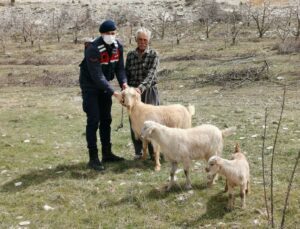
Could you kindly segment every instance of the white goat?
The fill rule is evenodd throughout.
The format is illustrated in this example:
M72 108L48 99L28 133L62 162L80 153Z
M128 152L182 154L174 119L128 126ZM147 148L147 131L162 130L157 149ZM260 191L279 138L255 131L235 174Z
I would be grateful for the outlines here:
M229 195L228 205L227 207L230 211L234 206L234 195L233 190L235 186L240 186L240 195L242 202L242 208L246 207L245 198L245 194L248 194L250 191L250 174L249 165L245 155L241 151L238 143L235 148L235 152L233 155L231 160L224 159L218 156L212 156L208 162L208 166L206 170L210 175L214 175L218 173L226 178L226 184L225 191L229 190L228 191Z
M183 106L178 104L172 105L160 106L156 106L148 104L141 102L141 98L139 93L137 93L135 89L131 87L129 87L122 91L122 95L123 99L122 104L127 107L128 112L131 123L131 126L135 135L135 138L142 140L143 144L143 152L142 159L145 160L147 156L147 152L148 146L149 141L145 139L141 139L141 132L143 125L146 120L152 120L170 127L187 128L191 127L191 118L195 111L193 106L189 105L188 109ZM159 161L160 157L160 149L158 145L153 145L153 148L155 160L155 170L159 171L161 166Z
M191 161L200 159L208 161L209 158L214 155L221 155L223 148L223 137L232 134L236 128L234 127L223 130L221 130L214 126L207 124L188 129L170 128L152 121L145 121L142 133L143 138L151 141L153 145L159 145L166 160L170 161L171 163L170 181L167 187L168 191L174 184L174 178L175 172L179 163L183 163L186 180L185 186L187 190L192 188L189 176L189 169L191 165ZM214 181L216 176L211 176L209 182L210 186Z

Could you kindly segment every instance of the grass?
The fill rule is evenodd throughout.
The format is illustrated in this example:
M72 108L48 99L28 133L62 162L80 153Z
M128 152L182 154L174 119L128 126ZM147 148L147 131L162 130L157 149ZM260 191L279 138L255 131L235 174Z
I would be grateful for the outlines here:
M169 69L171 73L161 77L159 87L161 100L164 104L179 103L185 104L192 103L196 108L193 124L211 123L221 128L234 125L238 127L237 134L225 139L224 157L228 158L233 149L235 142L239 142L243 150L247 152L251 170L251 192L247 200L248 207L244 210L239 208L240 200L236 198L236 210L229 212L224 210L228 195L223 193L224 185L223 179L210 189L206 189L206 180L204 170L205 162L194 163L191 175L193 190L188 192L183 189L185 177L182 171L177 174L178 186L167 193L161 189L167 182L170 167L167 162L163 163L161 172L154 172L154 164L151 160L134 162L127 113L124 118L124 128L115 131L120 122L121 107L114 101L113 108L112 139L114 152L126 158L126 162L115 164L107 164L105 172L99 173L86 169L87 156L84 131L85 127L85 117L81 107L80 89L74 84L78 76L78 64L82 58L81 47L69 43L65 45L42 44L43 53L30 54L32 59L42 57L47 62L41 65L22 64L31 51L31 47L24 47L18 60L21 64L15 63L17 53L12 44L6 49L12 54L0 56L1 69L0 106L0 228L17 228L20 222L30 220L29 228L199 228L238 228L267 227L263 195L261 156L261 151L265 106L269 111L267 131L266 147L272 146L279 117L283 91L282 82L275 78L280 75L284 77L288 86L284 113L276 149L274 174L275 212L276 225L279 225L287 185L300 144L299 73L299 54L287 55L279 55L271 49L274 41L266 39L260 42L253 43L245 38L238 46L225 48L221 40L216 39L199 44L193 54L206 59L186 61L162 60L161 69ZM236 89L228 88L223 89L216 85L193 85L193 79L215 71L220 72L256 65L256 61L266 59L270 62L270 81L249 82ZM300 222L299 200L299 167L297 168L286 217L286 228L292 228ZM153 45L163 57L189 56L188 50L195 45L186 43L178 47L168 48L168 43L154 41ZM66 85L45 87L41 84L35 84L35 80L40 80L45 69L50 74L67 78ZM240 56L254 55L256 57L243 63L230 60ZM267 178L270 173L269 168L271 150L266 150ZM31 83L24 85L18 81L19 77L25 80L32 79ZM9 72L14 79L12 84L6 83ZM65 48L69 51L64 56L56 50ZM46 58L52 55L58 55L55 63ZM52 206L53 210L43 210L45 205ZM16 182L22 182L21 186L16 186ZM11 58L11 64L6 58Z

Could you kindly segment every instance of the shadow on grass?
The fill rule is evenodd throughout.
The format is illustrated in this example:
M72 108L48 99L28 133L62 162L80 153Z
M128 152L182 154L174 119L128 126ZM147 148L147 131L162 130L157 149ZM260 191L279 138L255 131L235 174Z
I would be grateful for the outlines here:
M176 183L168 192L166 189L167 185L167 181L165 184L161 184L159 188L155 188L151 190L148 194L148 198L153 199L163 199L174 193L188 193L188 190L185 190L184 185L184 183ZM198 190L199 191L206 189L207 187L206 183L202 183L204 184L194 184L192 190L194 191Z
M210 197L206 204L206 212L202 215L192 220L185 220L182 222L177 224L179 225L183 225L183 224L188 227L196 227L202 224L203 222L212 220L221 219L228 213L229 213L225 208L227 203L228 197L229 196L222 191Z
M143 161L135 161L125 160L124 162L112 163L105 163L106 170L102 172L98 172L93 170L87 169L86 163L81 162L81 163L69 165L62 164L50 169L36 170L32 170L25 174L6 183L0 187L0 192L17 192L25 189L31 186L37 185L42 183L48 180L53 180L61 177L71 179L92 179L96 178L100 174L104 174L107 172L111 171L115 173L122 173L130 169L136 169L151 170L154 168L154 164L151 160ZM22 185L18 186L14 185L18 182L22 182Z
M53 180L62 177L72 179L92 179L98 176L99 172L87 169L86 163L77 163L79 164L66 165L64 164L56 166L55 168L39 170L32 170L26 174L24 174L17 178L8 182L1 186L1 192L17 192L27 188L31 186L40 184L48 180ZM18 186L14 185L18 182L22 182L22 185Z
M117 163L106 163L105 166L109 171L111 171L115 173L123 173L131 169L140 169L145 171L146 170L154 170L154 166L155 166L154 162L150 160L141 161L141 160L127 160Z

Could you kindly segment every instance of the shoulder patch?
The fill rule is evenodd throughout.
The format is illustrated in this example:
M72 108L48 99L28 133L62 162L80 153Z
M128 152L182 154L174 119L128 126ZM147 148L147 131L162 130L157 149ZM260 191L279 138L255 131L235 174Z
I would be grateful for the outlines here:
M90 57L89 60L91 62L97 62L98 60L99 59L95 58Z
M84 43L85 49L89 47L91 44L91 42L86 42Z

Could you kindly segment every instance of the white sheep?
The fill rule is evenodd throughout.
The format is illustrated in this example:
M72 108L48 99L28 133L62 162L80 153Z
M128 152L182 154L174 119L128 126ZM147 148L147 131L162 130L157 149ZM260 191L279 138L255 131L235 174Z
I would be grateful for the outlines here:
M145 160L147 156L147 150L149 141L140 138L143 125L146 120L152 120L170 127L187 128L191 127L191 118L195 111L193 106L188 106L188 108L178 104L172 105L158 106L142 103L140 95L133 87L129 87L122 91L122 96L123 100L122 103L127 108L129 116L131 122L131 126L136 138L142 140L143 144L143 152L142 159ZM158 145L153 146L155 161L155 170L159 171L161 166L160 163L160 149Z
M186 180L185 186L187 190L192 188L189 176L189 170L192 160L198 160L200 159L208 161L209 158L214 155L221 155L223 148L223 137L231 134L235 131L235 127L224 129L226 130L221 130L215 126L207 124L198 126L193 128L184 129L174 128L170 128L153 121L145 121L142 131L142 138L146 139L151 141L154 146L159 145L166 160L170 161L172 165L170 175L171 179L167 187L167 191L175 184L174 178L175 172L179 163L183 164ZM215 176L211 176L208 184L211 185L214 181L216 177Z
M218 173L226 178L226 184L225 191L229 190L228 191L229 195L228 205L227 207L230 211L234 206L234 195L233 190L235 186L240 186L240 195L242 202L242 208L245 208L246 204L245 198L245 194L248 194L250 191L250 171L248 162L245 155L241 151L238 143L235 148L235 152L233 155L231 160L224 159L218 156L213 156L209 159L208 163L208 167L206 169L209 175L213 175Z

